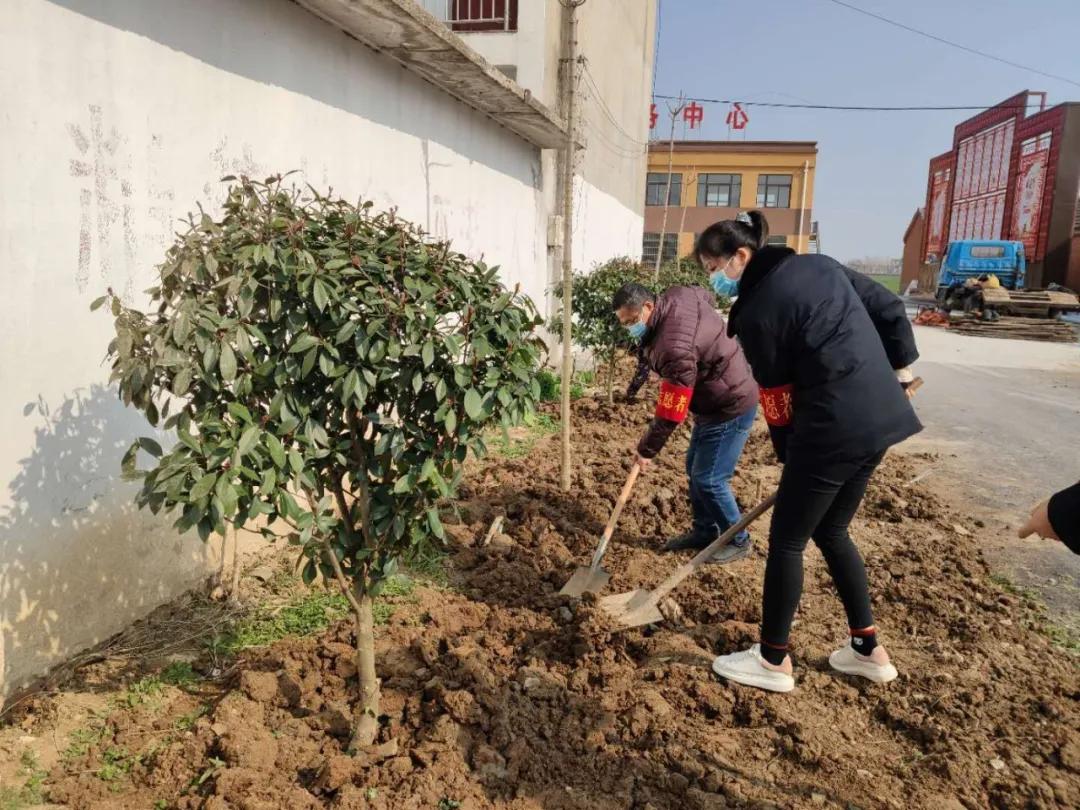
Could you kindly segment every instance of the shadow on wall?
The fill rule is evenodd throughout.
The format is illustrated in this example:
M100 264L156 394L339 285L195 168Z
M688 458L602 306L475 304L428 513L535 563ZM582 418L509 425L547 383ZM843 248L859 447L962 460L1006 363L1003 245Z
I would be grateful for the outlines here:
M49 2L110 26L135 33L232 74L297 93L385 127L440 144L454 152L540 190L540 151L482 115L407 71L389 57L376 54L345 33L290 0L231 0L225 9L220 0L141 0L135 3L118 0L49 0ZM402 160L401 147L386 139L381 153L377 143L364 144L374 162ZM461 126L448 126L445 111L457 106ZM383 70L371 71L375 59Z
M26 418L41 419L30 456L21 460L18 474L7 486L7 507L0 507L0 695L7 695L68 656L113 634L133 619L144 614L209 570L212 553L195 536L181 537L171 527L171 521L137 509L133 501L138 485L119 478L121 457L136 437L155 433L141 414L124 406L111 389L98 385L76 392L54 409L42 401L26 407Z

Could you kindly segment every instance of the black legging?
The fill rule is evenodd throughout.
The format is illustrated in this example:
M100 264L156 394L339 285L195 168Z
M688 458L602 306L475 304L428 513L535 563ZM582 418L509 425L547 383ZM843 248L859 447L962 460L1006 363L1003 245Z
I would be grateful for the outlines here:
M849 629L871 628L873 620L864 564L861 555L848 534L848 527L859 507L872 474L884 456L883 452L862 460L817 464L808 460L790 459L783 471L771 525L763 598L762 642L774 648L786 648L793 618L801 596L803 584L803 553L810 537L821 550L847 614Z

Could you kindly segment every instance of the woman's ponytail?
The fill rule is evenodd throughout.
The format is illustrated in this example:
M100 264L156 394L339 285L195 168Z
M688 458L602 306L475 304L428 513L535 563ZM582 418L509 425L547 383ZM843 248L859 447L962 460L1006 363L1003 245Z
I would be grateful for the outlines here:
M726 258L733 255L739 249L744 247L754 252L766 245L769 233L769 227L765 216L759 211L754 210L746 213L740 213L736 219L718 222L708 227L700 236L695 247L695 255L700 263L702 255L714 258Z
M754 210L747 213L747 217L755 240L755 249L760 249L766 245L769 233L769 228L767 220L760 211Z

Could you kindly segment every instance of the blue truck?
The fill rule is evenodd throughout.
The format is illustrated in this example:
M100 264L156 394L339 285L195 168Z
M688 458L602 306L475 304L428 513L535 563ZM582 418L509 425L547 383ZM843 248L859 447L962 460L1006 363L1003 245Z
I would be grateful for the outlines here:
M944 309L965 308L972 300L971 290L981 289L980 280L995 277L1000 287L1007 291L1022 291L1026 281L1026 262L1023 243L1018 241L982 240L959 240L949 244L942 259L938 275L936 298Z
M1027 267L1023 242L994 240L959 240L949 243L939 267L935 298L939 307L946 312L959 309L969 313L979 313L984 320L994 320L1000 315L1019 315L1031 317L1055 318L1066 312L1080 310L1080 302L1075 293L1055 285L1045 290L1027 290Z

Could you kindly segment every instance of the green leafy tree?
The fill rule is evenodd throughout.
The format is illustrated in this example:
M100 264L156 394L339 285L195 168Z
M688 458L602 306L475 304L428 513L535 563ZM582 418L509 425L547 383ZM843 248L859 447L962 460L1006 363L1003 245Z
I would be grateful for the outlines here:
M618 358L632 348L633 342L614 314L611 304L615 292L626 283L635 282L659 293L673 286L703 286L707 280L704 272L695 261L683 259L663 265L658 278L654 278L653 268L626 257L618 257L598 265L588 272L575 272L573 276L572 299L572 312L574 323L574 343L590 352L605 369L608 402L613 400L615 370ZM561 312L552 317L549 328L558 334L562 327ZM562 295L562 282L553 289L557 298ZM726 307L727 299L717 298L717 307Z
M207 538L231 525L259 530L269 539L285 538L299 549L306 583L320 575L342 588L354 611L360 690L352 748L369 744L376 738L379 695L373 648L373 599L396 568L444 537L438 504L453 493L469 450L484 453L481 433L490 426L516 424L531 411L539 393L536 373L542 344L533 332L540 322L530 301L500 285L496 270L427 240L421 230L389 213L311 192L302 194L275 177L261 183L244 178L231 184L221 220L194 216L167 253L148 314L126 306L111 292L91 306L111 304L116 334L108 349L121 400L143 411L152 425L175 431L177 442L166 453L153 439L139 439L124 458L124 470L143 481L137 504L156 513L177 512L176 528ZM157 460L151 470L134 470L140 447Z

